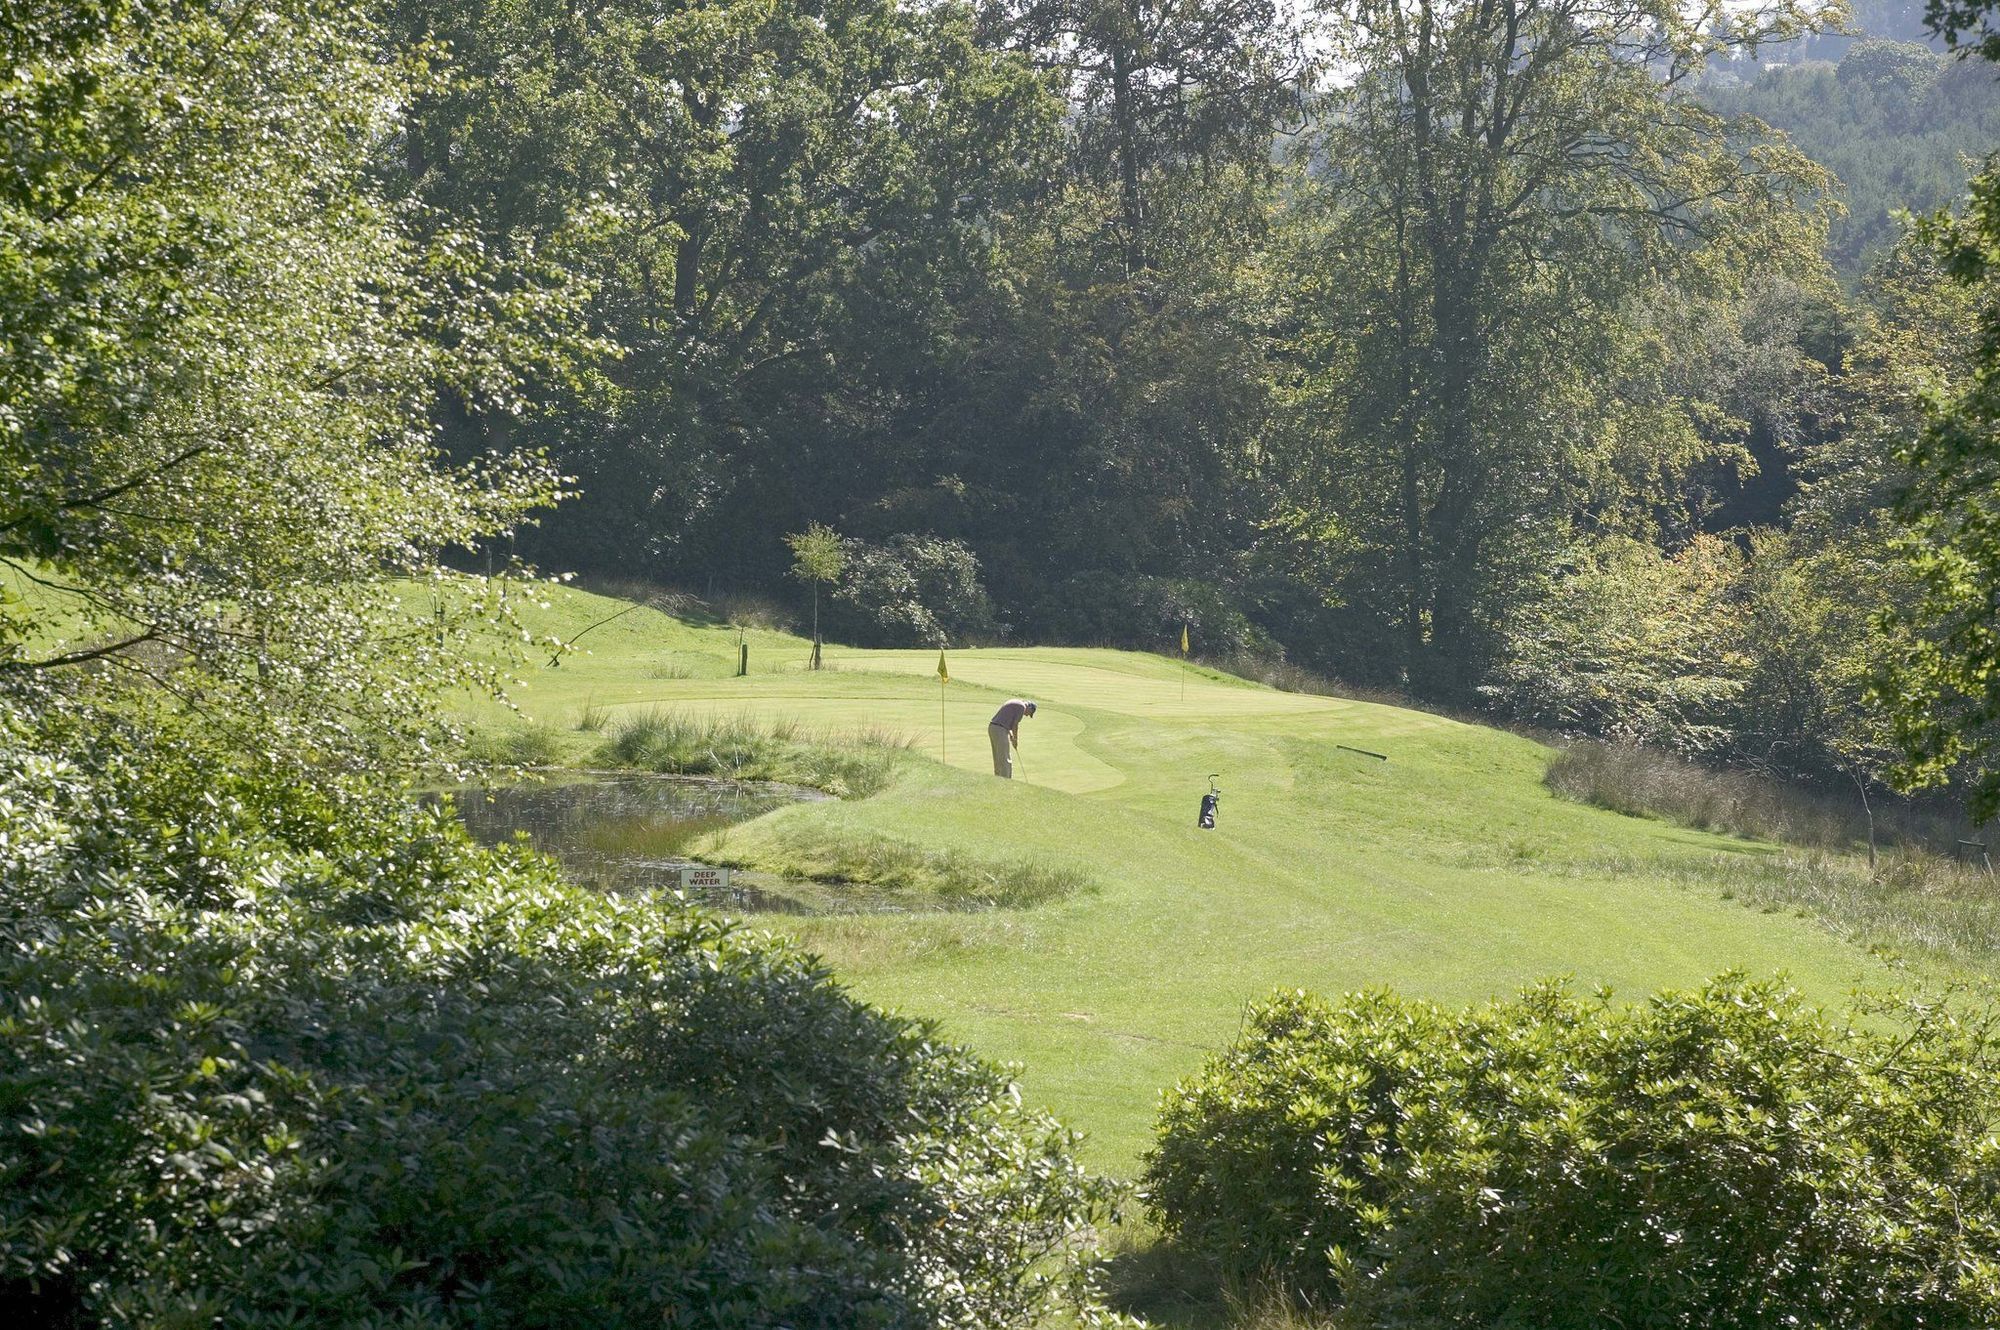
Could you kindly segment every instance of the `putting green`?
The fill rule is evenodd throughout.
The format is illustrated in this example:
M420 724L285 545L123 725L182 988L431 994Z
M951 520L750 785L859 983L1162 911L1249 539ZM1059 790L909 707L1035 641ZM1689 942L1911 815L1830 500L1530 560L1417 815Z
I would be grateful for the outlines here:
M1078 867L1095 881L1092 890L1034 910L755 920L804 941L863 998L929 1018L989 1056L1022 1064L1023 1091L1087 1131L1092 1162L1130 1173L1148 1139L1158 1092L1235 1034L1245 1003L1281 986L1335 990L1384 985L1448 1001L1473 1001L1554 974L1636 995L1731 968L1784 973L1826 1001L1885 973L1873 959L1799 917L1761 913L1670 881L1667 871L1772 849L1557 801L1539 781L1548 750L1519 736L1389 706L1272 691L1155 656L1100 650L1015 648L951 651L942 730L936 652L828 650L829 671L804 673L805 643L774 633L751 634L752 674L733 679L737 634L641 610L591 631L561 667L529 669L515 697L526 717L564 728L579 759L596 740L572 731L586 707L621 713L657 707L793 718L830 731L894 730L914 749L893 787L866 801L797 805L725 832L725 853L744 862L782 864L786 835L887 837L987 858L1033 857ZM1023 778L993 780L984 727L994 707L1010 694L1036 699L1040 714L1023 724ZM617 603L564 590L538 626L562 636L616 611ZM1212 771L1225 791L1217 830L1198 831L1195 812ZM1388 754L1386 763L1340 749L1341 744Z

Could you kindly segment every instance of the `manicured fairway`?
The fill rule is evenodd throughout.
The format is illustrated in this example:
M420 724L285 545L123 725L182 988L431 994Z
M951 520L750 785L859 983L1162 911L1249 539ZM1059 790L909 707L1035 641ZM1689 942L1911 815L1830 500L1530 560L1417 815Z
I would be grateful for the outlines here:
M865 801L794 806L726 833L726 854L751 863L779 862L786 834L885 836L988 858L1037 857L1084 868L1096 888L1038 910L757 921L799 935L866 999L942 1021L947 1032L993 1057L1023 1063L1023 1090L1087 1131L1092 1162L1130 1173L1146 1143L1158 1092L1235 1034L1245 1002L1283 985L1331 990L1384 985L1457 1003L1502 992L1543 976L1566 974L1631 995L1731 968L1784 972L1827 1001L1883 973L1876 961L1798 917L1762 913L1665 882L1663 865L1770 849L1556 801L1539 782L1547 750L1510 734L1380 705L1278 692L1196 670L1159 657L1098 650L1015 648L952 651L942 764L936 651L829 651L830 672L803 674L804 643L775 634L752 634L752 676L732 679L736 635L640 611L598 628L560 668L530 668L515 698L528 718L572 730L586 703L620 712L656 706L792 717L832 730L894 729L916 746L893 788ZM990 777L984 724L1007 695L1036 698L1041 713L1023 726L1025 779L1008 784ZM617 603L566 591L538 625L563 635L616 611ZM1194 816L1211 771L1225 790L1218 830L1197 831ZM1390 755L1386 764L1339 749L1341 743ZM569 738L579 758L593 738Z

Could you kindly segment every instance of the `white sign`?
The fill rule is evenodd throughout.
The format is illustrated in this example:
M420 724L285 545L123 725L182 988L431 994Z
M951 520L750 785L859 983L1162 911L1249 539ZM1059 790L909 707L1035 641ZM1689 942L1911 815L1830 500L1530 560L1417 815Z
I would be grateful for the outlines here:
M726 891L730 888L731 870L725 867L686 866L679 869L679 885L681 890L690 894L701 893L705 894Z

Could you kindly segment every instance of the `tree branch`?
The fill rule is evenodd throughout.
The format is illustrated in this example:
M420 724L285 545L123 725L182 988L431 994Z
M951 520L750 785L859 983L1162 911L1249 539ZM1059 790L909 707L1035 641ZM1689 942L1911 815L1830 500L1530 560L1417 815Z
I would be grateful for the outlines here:
M118 654L151 640L155 640L161 635L157 629L149 629L141 634L100 646L41 660L17 660L0 662L0 671L46 670L80 664Z

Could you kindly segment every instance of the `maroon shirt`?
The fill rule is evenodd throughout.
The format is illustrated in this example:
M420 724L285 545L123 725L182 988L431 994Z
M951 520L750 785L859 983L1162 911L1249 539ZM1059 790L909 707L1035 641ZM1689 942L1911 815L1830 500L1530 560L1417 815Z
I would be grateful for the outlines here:
M1021 719L1026 712L1026 703L1018 699L1012 699L1003 704L990 721L990 725L998 726L1011 732L1016 730Z

